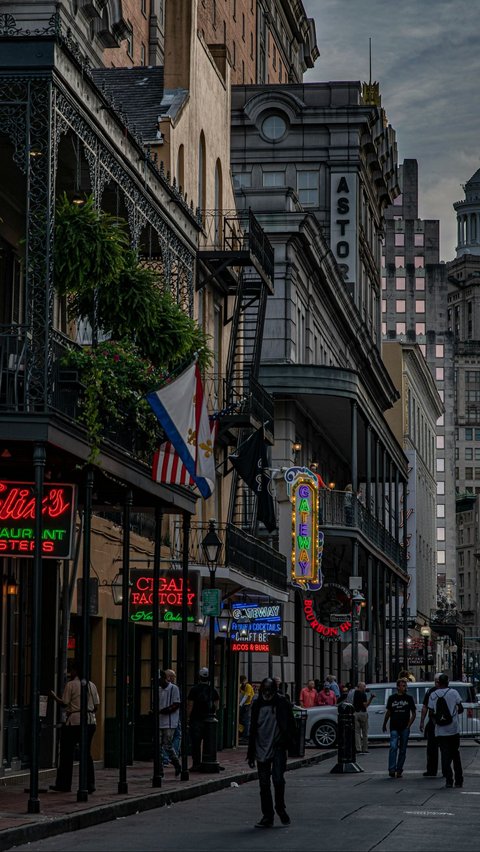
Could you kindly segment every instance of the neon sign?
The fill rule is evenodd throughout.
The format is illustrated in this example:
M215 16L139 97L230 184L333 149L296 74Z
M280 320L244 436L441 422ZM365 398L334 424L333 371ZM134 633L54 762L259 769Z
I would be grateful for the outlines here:
M34 521L36 503L33 483L13 482L0 480L0 556L33 557L35 547L34 524L29 522ZM68 559L72 556L73 528L76 490L74 485L48 483L44 485L42 503L42 522L41 549L43 558Z
M352 629L351 600L349 590L337 583L325 583L322 591L313 596L304 599L303 603L304 615L310 627L325 639L332 641L336 641ZM332 623L334 619L336 623Z
M287 472L285 476L290 485L290 496L292 504L292 550L291 579L293 584L305 588L321 588L323 580L320 569L324 538L323 533L319 531L318 516L318 478L307 468L297 468ZM289 472L294 474L292 478L288 476Z
M269 636L282 634L282 617L280 604L271 604L263 605L256 603L236 602L232 607L233 620L231 627L231 651L240 651L269 652Z
M132 585L130 593L130 620L134 622L152 622L154 597L153 586L153 573L133 570L130 574ZM160 618L165 622L182 622L183 578L176 575L164 575L159 578L158 603L160 610ZM188 585L187 590L187 606L191 611L197 595ZM189 614L188 621L194 621L194 614Z

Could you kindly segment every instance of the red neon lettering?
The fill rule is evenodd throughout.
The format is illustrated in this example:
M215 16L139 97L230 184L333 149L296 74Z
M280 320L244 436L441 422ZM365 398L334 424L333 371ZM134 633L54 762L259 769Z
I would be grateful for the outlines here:
M0 482L0 494L4 495L0 501L0 519L7 520L35 519L35 499L32 495L32 487L28 485L24 487L13 486L4 482ZM60 487L50 489L48 493L42 500L42 515L51 518L56 518L66 513L70 508L71 504L64 499L65 490Z

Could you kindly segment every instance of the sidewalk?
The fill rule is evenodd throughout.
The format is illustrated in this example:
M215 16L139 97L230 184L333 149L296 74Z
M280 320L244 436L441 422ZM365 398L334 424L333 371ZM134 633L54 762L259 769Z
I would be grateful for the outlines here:
M175 780L173 767L166 767L161 789L152 787L153 762L138 762L127 768L128 795L117 794L118 769L96 768L96 791L86 803L77 803L78 767L74 768L74 779L71 793L57 793L49 791L49 785L54 783L56 770L48 770L41 773L39 784L41 814L27 814L29 774L23 773L14 777L0 779L0 850L6 850L14 846L62 833L76 830L139 812L200 796L230 786L233 782L240 784L256 779L258 773L249 769L246 762L246 747L219 752L218 759L224 771L212 775L191 773L188 781ZM320 762L335 755L336 751L307 749L304 758L292 758L288 760L288 771Z

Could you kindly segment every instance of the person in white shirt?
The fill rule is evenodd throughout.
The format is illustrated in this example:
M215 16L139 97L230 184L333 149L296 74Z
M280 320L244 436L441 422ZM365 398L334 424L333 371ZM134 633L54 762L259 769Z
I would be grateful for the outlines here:
M459 713L464 713L460 694L454 689L449 687L449 680L447 675L442 673L438 677L439 687L431 693L428 704L429 709L434 712L435 724L435 735L438 739L441 754L442 772L446 780L446 788L453 788L455 776L455 787L462 787L464 779L460 753Z
M168 756L175 769L175 778L181 774L181 765L178 756L173 747L173 739L179 723L180 693L178 687L173 682L168 680L165 671L160 671L159 702L159 718L160 740L160 747Z

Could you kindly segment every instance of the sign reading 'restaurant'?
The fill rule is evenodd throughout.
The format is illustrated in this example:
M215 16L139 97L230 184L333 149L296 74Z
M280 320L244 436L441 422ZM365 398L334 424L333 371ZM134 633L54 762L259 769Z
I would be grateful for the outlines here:
M27 557L33 558L35 546L34 528L36 502L33 483L15 482L0 480L0 556ZM72 555L74 517L75 509L75 485L49 483L44 485L42 501L42 523L41 544L42 558L61 559L69 559Z

